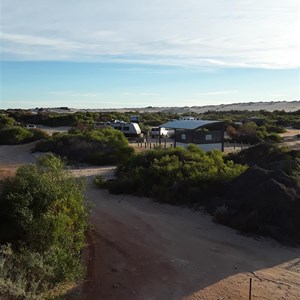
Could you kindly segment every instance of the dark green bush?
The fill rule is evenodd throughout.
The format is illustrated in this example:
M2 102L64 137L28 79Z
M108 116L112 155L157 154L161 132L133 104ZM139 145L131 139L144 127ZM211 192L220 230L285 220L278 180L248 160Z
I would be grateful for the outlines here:
M54 135L49 139L45 141L42 141L35 146L35 151L50 152L54 153L62 157L66 157L68 160L73 161L98 165L113 164L117 164L125 161L129 159L133 153L133 149L128 145L128 141L120 131L108 127L103 129L81 130L73 130L72 133L61 133Z
M126 193L130 194L131 193L135 193L137 189L136 183L130 178L122 178L122 179L115 181L111 181L107 182L107 186L110 192L114 194L119 194Z
M270 133L272 134L268 134L266 139L273 142L279 143L283 142L283 139L279 134L275 133Z
M300 244L300 220L299 216L300 212L300 189L299 185L295 179L281 171L270 171L256 167L251 167L236 179L232 183L228 188L228 194L222 200L223 206L219 206L215 213L215 219L219 222L245 232L255 234L272 237L283 243L296 244ZM226 210L221 208L226 206Z
M257 165L263 168L270 169L272 170L277 169L282 170L291 175L295 170L299 168L300 164L300 151L292 150L285 146L272 143L262 143L252 147L245 149L238 153L232 153L227 155L226 159L234 161L236 163L245 164L251 166Z
M10 145L21 144L30 142L35 141L40 139L44 139L48 137L48 134L41 130L37 129L27 129L23 127L17 126L13 127L10 127L0 130L0 145Z
M229 161L225 163L222 157L222 153L218 151L214 151L206 153L194 145L189 145L187 149L177 147L172 149L165 150L161 149L154 150L143 153L137 155L117 169L117 180L110 183L109 186L110 191L121 193L136 193L142 195L151 196L165 202L176 203L180 202L185 203L190 201L191 197L196 201L210 193L217 193L222 190L223 183L229 182L245 170L245 167L233 163Z
M33 140L33 133L29 130L26 129L22 127L16 127L7 128L0 130L0 144L4 144L8 145L19 144L29 142Z

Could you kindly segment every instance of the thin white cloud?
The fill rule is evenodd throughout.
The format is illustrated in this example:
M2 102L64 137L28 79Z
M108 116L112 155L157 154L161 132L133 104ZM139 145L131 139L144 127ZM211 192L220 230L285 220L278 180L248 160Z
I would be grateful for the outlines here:
M51 47L68 50L73 49L78 49L84 47L78 43L75 43L70 41L59 39L47 38L38 36L19 34L9 34L4 32L0 32L0 36L2 40L8 42L17 44L21 44L35 46L44 46Z
M163 0L138 0L117 0L105 1L91 0L87 1L55 0L28 0L20 5L20 0L2 0L1 28L2 58L8 60L52 60L130 63L198 67L208 67L225 68L229 67L254 68L295 68L300 66L299 57L299 17L298 12L299 4L297 0L276 1L272 0L245 0L241 1L215 0Z

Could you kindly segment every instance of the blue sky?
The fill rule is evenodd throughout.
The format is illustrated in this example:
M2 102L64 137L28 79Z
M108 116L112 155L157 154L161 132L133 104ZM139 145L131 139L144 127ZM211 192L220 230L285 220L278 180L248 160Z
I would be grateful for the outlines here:
M0 9L1 17L0 29L1 47L1 108L18 107L22 108L64 106L80 108L101 108L163 106L187 106L256 101L299 100L299 2L295 0L231 0L184 0L154 0L150 1L142 0L91 0L87 1L79 0L29 0L25 1L11 0L2 0Z

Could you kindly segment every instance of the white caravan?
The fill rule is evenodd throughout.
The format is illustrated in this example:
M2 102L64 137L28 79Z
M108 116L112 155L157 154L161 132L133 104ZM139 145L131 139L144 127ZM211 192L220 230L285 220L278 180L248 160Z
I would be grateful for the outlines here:
M127 122L116 120L115 121L109 122L95 122L94 126L97 128L104 128L108 126L113 127L113 128L121 131L127 137L137 137L141 136L141 130L138 124L136 123Z

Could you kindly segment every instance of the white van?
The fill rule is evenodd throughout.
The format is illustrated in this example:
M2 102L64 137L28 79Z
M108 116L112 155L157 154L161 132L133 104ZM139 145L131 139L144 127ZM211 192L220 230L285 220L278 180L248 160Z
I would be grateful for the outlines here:
M158 138L159 136L163 137L167 137L169 133L169 132L166 128L162 127L153 127L150 134L152 138Z

